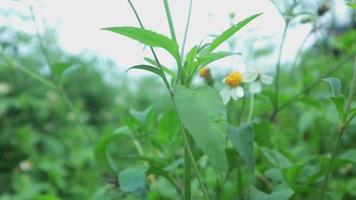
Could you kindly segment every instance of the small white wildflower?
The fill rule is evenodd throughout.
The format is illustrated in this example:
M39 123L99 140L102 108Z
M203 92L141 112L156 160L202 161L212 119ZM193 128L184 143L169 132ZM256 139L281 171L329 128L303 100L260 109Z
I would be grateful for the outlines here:
M273 80L273 77L270 75L257 68L253 71L257 74L257 76L256 80L249 85L249 90L252 94L256 94L261 92L262 90L262 86L263 84L268 85L272 84Z
M232 71L229 75L224 78L223 81L225 84L224 88L221 90L220 95L222 96L223 102L225 105L229 102L231 98L235 100L237 100L242 97L244 96L244 91L242 85L244 83L250 83L254 81L257 77L257 73L253 72L249 72L244 70L235 70L237 71Z

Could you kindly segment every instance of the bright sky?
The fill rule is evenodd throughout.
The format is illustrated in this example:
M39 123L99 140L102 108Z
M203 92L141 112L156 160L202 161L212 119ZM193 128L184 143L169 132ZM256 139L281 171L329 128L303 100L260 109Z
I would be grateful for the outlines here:
M143 63L142 58L149 55L149 51L142 52L143 46L129 39L100 29L105 27L116 26L139 26L126 0L60 0L38 0L34 5L34 10L40 26L44 20L50 27L54 27L58 32L59 44L67 51L73 53L80 53L84 50L94 51L100 57L114 60L120 68L124 69L137 64ZM247 55L246 41L271 35L271 40L259 40L254 48L263 45L267 42L278 44L282 33L284 23L282 18L278 13L272 3L268 0L193 0L193 11L186 50L203 40L207 41L211 40L210 34L218 34L229 27L229 13L236 13L235 23L246 17L261 12L265 13L236 35L238 43L237 51ZM162 0L133 0L146 27L169 36L169 30L164 11ZM288 34L286 45L283 56L284 60L291 60L295 54L305 36L310 29L310 25L301 25L293 28ZM170 0L170 4L178 40L182 41L188 8L189 0ZM13 8L21 13L29 14L29 6L35 2L31 0L19 1L1 0L0 7L6 7ZM33 25L31 21L24 22L18 19L13 19L4 22L32 33ZM163 63L173 63L170 57L162 51L159 51ZM266 61L265 65L272 65L275 59L273 58ZM231 64L231 60L217 64L226 66ZM0 14L0 25L3 20Z

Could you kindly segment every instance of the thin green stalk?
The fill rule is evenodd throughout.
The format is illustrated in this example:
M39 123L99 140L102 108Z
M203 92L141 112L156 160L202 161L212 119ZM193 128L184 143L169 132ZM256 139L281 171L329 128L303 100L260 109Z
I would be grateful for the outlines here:
M184 34L182 46L181 52L181 56L183 59L185 47L188 33L190 23L192 8L192 4L193 0L190 0L189 7L188 15L185 28L185 32Z
M240 124L242 119L243 114L246 106L246 98L244 95L242 105L240 111L238 115L238 124Z
M242 177L241 168L240 164L237 164L236 172L237 184L237 189L238 199L241 200L243 199L243 193L242 189L243 191L242 182Z
M156 53L155 54L155 50L150 46L150 49L158 66L161 71L163 75L162 76L163 81L166 87L169 92L170 95L173 99L174 94L172 89L168 81L163 69L162 65L161 65ZM140 26L140 27L144 29L144 27L141 19L138 14L138 13L133 4L131 1L132 0L127 0L131 8L134 13L137 20Z
M280 74L281 60L283 49L283 48L285 41L287 33L287 32L289 25L289 21L287 20L285 20L285 25L283 31L282 40L280 45L279 48L278 58L276 66L276 72L275 89L275 101L274 110L277 110L279 106L279 101L280 83Z
M340 145L341 140L344 130L344 128L342 128L338 133L337 139L336 139L332 153L330 161L328 165L328 166L325 179L324 180L322 189L321 194L321 200L324 200L325 196L325 193L327 189L329 179L331 175L332 170L336 155L338 149Z
M334 66L332 68L331 66L329 71L322 75L316 80L308 86L306 87L300 92L292 97L276 109L275 109L270 118L271 121L273 121L276 117L280 111L286 108L291 105L301 97L305 94L312 90L315 87L325 78L329 76L337 71L342 67L345 66L343 65L353 57L351 56L346 56L339 62Z
M188 148L189 148L191 144L191 140L188 136L188 141L185 147L185 153L184 160L185 158L184 168L184 176L185 174L184 181L184 190L185 200L191 200L191 161L189 155Z
M352 107L351 106L353 98L356 88L356 55L354 58L354 62L353 77L352 79L350 88L348 97L345 109L348 110Z
M165 9L166 15L168 22L171 35L172 39L175 41L177 41L175 31L173 22L169 6L169 4L167 0L163 0Z
M251 94L250 102L248 115L247 120L247 122L250 122L252 118L254 109L254 94Z

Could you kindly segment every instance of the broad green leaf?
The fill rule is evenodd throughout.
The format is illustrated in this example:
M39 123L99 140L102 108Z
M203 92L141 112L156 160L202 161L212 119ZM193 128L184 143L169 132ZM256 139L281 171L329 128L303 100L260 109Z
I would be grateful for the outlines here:
M124 26L122 27L111 27L105 28L102 30L106 30L123 35L130 38L138 41L146 45L153 47L159 47L164 49L168 51L177 61L180 60L179 49L177 43L173 40L161 34L141 28Z
M348 193L352 196L356 198L356 178L352 178L354 179L351 179L351 181L348 181L346 189Z
M134 69L138 69L154 73L155 74L162 78L163 76L162 72L159 68L148 65L135 65L137 66L133 66L126 70L127 71Z
M146 172L148 168L145 166L138 166L136 167L131 167L123 170L119 172L118 181L120 186L120 190L124 192L128 192L133 193L139 196L145 196L147 192L148 188L148 185L146 179Z
M177 77L176 76L175 72L168 68L169 67L164 66L160 63L161 68L162 66L163 71L169 75L173 78ZM154 60L150 58L146 57L145 56L144 60L153 65L156 67L159 67L158 63Z
M333 96L340 96L341 94L341 81L339 79L332 77L327 77L329 78L324 78L323 80L329 83Z
M271 194L263 193L265 192L260 191L253 186L250 186L250 191L251 199L254 200L289 200L292 196L294 193L293 189L289 186L285 184L281 184L276 187Z
M253 145L254 133L251 125L250 124L246 124L241 126L237 128L232 126L229 126L227 135L230 140L233 144L247 165L249 170L253 173L254 171L253 147Z
M338 159L346 160L350 162L352 162L356 164L356 149L351 149L353 150L349 150L339 156Z
M186 129L189 131L198 147L208 156L210 162L215 170L220 174L226 172L228 166L225 151L225 134L227 130L227 123L225 107L220 96L216 90L209 87L202 87L197 89L191 90L179 85L176 88L175 101L180 119Z
M251 16L245 19L234 25L225 31L223 33L213 40L209 48L209 52L211 52L219 46L225 41L246 25L257 17L263 13L259 13Z
M111 158L108 152L108 146L110 143L110 142L114 141L118 138L123 137L128 137L129 133L130 135L130 130L126 127L122 127L118 129L113 133L104 135L103 135L95 145L94 154L95 159L101 164L114 170L116 170L116 166L113 165Z
M255 142L260 146L268 147L272 147L273 145L271 139L271 124L265 121L264 121L260 123L255 123L253 124L254 134L255 137L254 138Z
M261 151L263 154L267 159L270 163L276 167L282 168L286 168L291 167L292 163L282 154L278 151L274 149L271 149L263 147L262 146Z
M60 62L56 62L58 63L54 63L52 66L52 73L57 77L61 77L61 76L64 72L65 71L73 65L70 63Z

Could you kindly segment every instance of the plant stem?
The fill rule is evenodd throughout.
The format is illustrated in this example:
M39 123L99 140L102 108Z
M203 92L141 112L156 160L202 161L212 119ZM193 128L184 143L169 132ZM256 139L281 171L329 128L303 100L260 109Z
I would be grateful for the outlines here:
M243 199L242 178L241 168L240 164L237 164L236 172L237 184L237 189L238 199L241 200Z
M250 122L252 118L253 114L254 106L254 94L251 94L250 102L248 116L247 118L247 122Z
M190 23L192 8L192 4L193 0L190 0L189 7L188 15L185 28L185 32L184 34L182 46L181 53L181 54L182 59L184 55L185 46L188 32Z
M169 92L170 95L173 99L174 94L172 89L168 81L163 69L162 65L161 65L159 60L156 54L154 49L150 46L150 49L153 55L156 62L162 73L162 78L164 83L166 87ZM130 6L133 11L140 26L140 27L144 29L144 27L142 21L139 16L138 13L135 8L131 1L132 0L127 0Z
M337 151L340 145L341 140L344 130L344 128L340 128L338 132L338 135L336 140L334 146L331 157L330 162L329 162L327 170L325 179L324 180L322 189L321 193L321 197L320 200L324 200L325 194L328 184L329 178L330 178L333 167L333 166L335 159Z
M270 118L271 121L273 121L276 117L280 111L286 108L292 104L305 94L307 93L315 87L321 82L321 80L329 76L341 68L352 56L347 56L344 58L333 67L331 67L331 69L329 71L322 75L316 80L308 86L306 87L300 92L292 97L276 109L275 109Z
M354 58L354 63L353 76L350 87L348 98L346 103L345 110L348 111L351 107L352 102L355 90L356 90L356 55Z
M274 109L277 110L279 106L279 101L280 83L280 74L281 60L283 49L283 48L285 41L287 33L287 32L289 25L289 20L285 20L285 25L283 31L282 40L280 45L279 48L278 58L276 66L276 72L275 89L275 102Z
M185 158L184 167L184 176L184 190L185 200L191 200L191 161L189 155L188 149L191 144L191 140L188 136L188 141L185 147L185 153L184 160Z
M172 19L170 11L168 2L167 0L163 0L165 9L166 15L168 22L171 35L172 39L175 41L177 41L175 33L174 25Z

